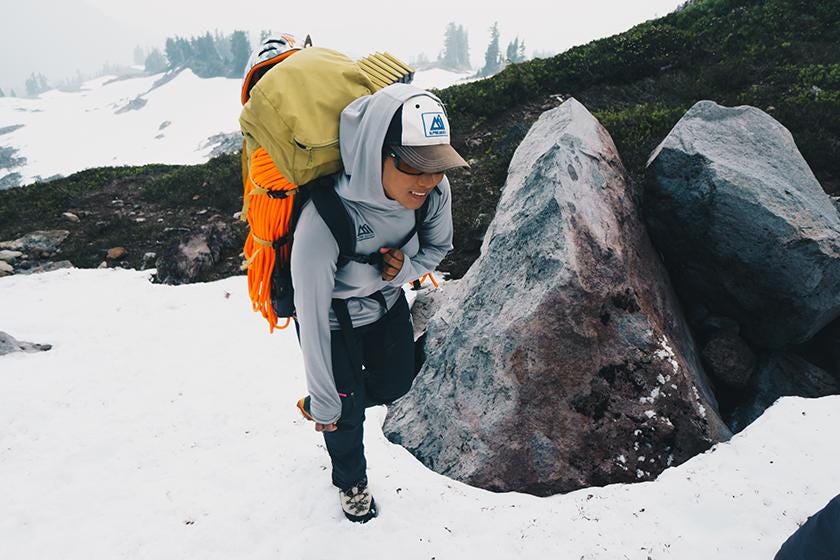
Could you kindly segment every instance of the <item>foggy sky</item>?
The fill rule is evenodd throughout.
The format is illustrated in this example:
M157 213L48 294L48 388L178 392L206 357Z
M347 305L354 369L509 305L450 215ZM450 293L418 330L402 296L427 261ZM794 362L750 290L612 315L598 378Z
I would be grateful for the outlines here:
M23 83L31 72L43 72L52 83L79 72L90 73L100 69L105 62L131 64L134 46L163 48L164 38L175 35L190 36L218 29L226 34L236 29L247 30L254 41L262 28L291 33L302 39L309 32L317 45L335 48L356 58L383 49L409 61L422 52L430 59L436 58L442 47L444 30L450 20L465 26L469 34L472 66L480 68L489 38L489 28L495 20L499 22L502 49L516 36L525 40L529 58L535 50L561 52L570 47L627 30L634 25L672 11L682 2L678 0L552 0L463 1L441 0L387 2L368 0L306 0L298 2L257 0L222 2L211 0L29 0L14 3L4 0L0 22L0 87L8 93L13 86L21 96L24 92Z

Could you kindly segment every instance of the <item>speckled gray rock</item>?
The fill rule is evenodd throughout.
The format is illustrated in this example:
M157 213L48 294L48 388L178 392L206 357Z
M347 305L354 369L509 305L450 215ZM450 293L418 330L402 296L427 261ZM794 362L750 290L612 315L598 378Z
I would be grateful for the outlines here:
M700 301L715 312L737 319L747 340L762 347L775 348L806 341L840 313L840 216L798 151L790 133L769 115L753 107L724 108L710 101L701 101L689 110L649 158L645 195L645 215L653 241L664 254L666 265L682 298L689 302Z
M28 268L22 269L18 271L21 274L36 274L50 272L57 270L74 268L73 263L67 260L60 260L62 261L48 262Z
M0 250L0 260L11 264L15 262L19 257L23 256L23 253L19 251L13 251L5 249Z
M451 281L442 282L439 289L428 288L418 291L411 308L411 312L414 331L414 338L416 340L425 333L429 321L439 309L450 295L455 289L460 280L449 280Z
M0 356L16 352L26 352L30 353L34 352L47 351L51 349L51 345L47 344L37 344L23 341L19 341L7 333L0 331Z
M202 227L199 233L191 234L183 239L173 243L162 251L158 256L155 262L157 270L157 278L160 283L171 284L182 284L205 281L215 266L219 263L224 250L237 244L237 238L229 226L224 221L215 221Z
M410 393L391 407L383 430L392 441L400 443L433 470L469 484L500 491L520 491L544 495L595 485L653 479L669 465L681 463L730 434L716 412L716 404L704 378L688 329L638 215L636 195L628 186L624 170L609 134L582 105L573 99L542 115L515 152L495 217L486 234L480 256L429 323L425 346L427 358Z
M69 236L70 232L66 230L49 230L45 231L37 231L31 232L16 240L0 242L0 249L5 249L29 253L37 257L43 255L49 255L56 252L62 242Z
M755 420L781 396L799 396L809 398L815 398L840 393L840 379L794 354L777 352L761 359L756 372L750 384L752 397L734 411L729 421L730 428L735 432L740 431Z

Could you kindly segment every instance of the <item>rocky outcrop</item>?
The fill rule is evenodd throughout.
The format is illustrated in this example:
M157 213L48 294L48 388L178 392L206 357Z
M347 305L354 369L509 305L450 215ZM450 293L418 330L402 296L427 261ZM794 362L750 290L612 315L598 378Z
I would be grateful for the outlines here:
M35 274L55 271L65 269L74 268L73 263L67 260L63 260L59 261L48 261L41 264L36 264L30 267L17 270L16 273L21 274Z
M771 354L761 360L757 372L751 382L751 398L734 411L729 423L733 431L740 431L756 419L781 396L799 396L813 398L836 394L840 394L840 378L825 371L794 354L780 352Z
M238 132L232 133L225 133L221 132L211 136L200 146L200 150L209 150L209 157L216 157L223 154L230 154L235 153L242 149L243 143L243 138L242 134Z
M730 435L717 414L715 400L704 378L690 334L665 274L644 231L636 200L610 136L581 104L573 99L542 115L515 153L496 215L485 237L480 256L429 324L425 340L426 360L411 392L391 408L384 427L387 437L405 446L431 469L467 483L498 491L516 490L542 495L616 482L652 479L669 466L680 463Z
M4 241L0 242L0 249L4 249L14 251L20 251L31 255L36 258L44 256L50 256L57 252L60 245L71 233L66 230L50 230L48 231L34 231L12 241Z
M428 323L450 295L457 287L459 280L448 280L445 282L438 280L440 287L436 289L428 287L418 291L411 307L412 320L415 340L419 339L426 331Z
M689 110L649 158L644 207L651 237L662 252L679 294L687 303L701 302L715 312L735 319L742 326L741 335L758 347L777 348L806 341L840 313L840 216L801 156L789 132L769 115L753 107L724 108L710 101L701 101Z
M202 227L198 233L190 234L183 239L168 246L156 259L157 281L166 284L182 284L209 280L209 275L222 260L224 252L239 248L239 241L237 236L224 221L216 220Z
M48 344L39 344L22 341L19 341L7 333L0 331L0 356L16 352L25 352L30 353L50 350L52 346Z

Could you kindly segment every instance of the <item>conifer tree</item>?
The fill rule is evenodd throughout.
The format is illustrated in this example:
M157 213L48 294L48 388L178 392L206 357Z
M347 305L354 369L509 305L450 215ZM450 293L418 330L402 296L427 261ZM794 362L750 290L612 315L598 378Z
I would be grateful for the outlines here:
M519 40L518 35L514 41L510 42L506 49L506 60L511 63L520 63L526 61L525 48L525 42Z
M144 63L145 71L150 74L160 73L166 71L169 65L166 58L159 50L155 48L148 55Z
M45 76L42 74L38 74L32 73L25 83L28 96L36 96L45 91L49 90L50 88Z
M444 48L438 58L439 66L444 69L456 71L461 71L470 69L468 37L467 33L463 26L450 22L447 26L444 36Z
M454 70L457 65L457 25L453 22L448 22L444 37L444 47L440 59L441 66L442 68Z
M499 43L500 35L497 22L496 21L490 29L491 37L487 48L485 52L485 62L484 66L479 72L479 76L491 76L497 73L501 68L502 63Z
M518 36L515 40L509 43L506 49L506 60L511 63L517 62L516 57L517 59L519 40L518 42Z
M186 62L183 50L180 45L178 37L172 38L171 37L166 39L165 47L166 57L168 59L170 68L177 68L183 66Z
M247 34L243 31L238 30L233 32L231 39L231 50L232 58L230 66L230 75L237 77L242 75L249 58L251 49L249 40Z
M458 25L457 38L458 67L462 70L467 70L471 68L469 53L469 47L468 34L462 25Z

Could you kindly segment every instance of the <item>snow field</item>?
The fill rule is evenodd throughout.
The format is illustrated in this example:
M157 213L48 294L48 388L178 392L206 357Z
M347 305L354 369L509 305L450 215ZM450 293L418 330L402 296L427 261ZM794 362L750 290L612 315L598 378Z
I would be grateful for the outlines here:
M0 168L0 178L11 172L21 173L23 185L58 174L65 176L84 169L103 166L142 165L150 163L196 164L208 161L213 147L206 139L220 133L239 133L239 124L241 79L224 78L200 79L189 70L184 70L166 84L153 86L164 74L128 79L99 78L85 83L80 92L69 93L51 90L34 99L0 97L0 128L16 125L25 126L0 135L0 145L17 149L16 157L26 157L26 164L18 168ZM416 73L414 84L424 88L443 88L463 79L465 75L437 69ZM141 108L117 113L139 96L147 102Z
M148 271L70 270L0 279L0 329L21 340L54 344L49 353L0 355L0 558L28 559L153 558L327 559L361 550L366 558L445 559L452 558L667 559L768 559L804 519L838 493L840 397L782 399L747 430L683 465L667 470L654 482L586 489L545 499L515 493L497 494L472 488L429 471L402 448L387 441L381 433L384 407L369 410L365 436L371 486L382 513L363 527L345 521L329 478L329 461L320 435L299 416L293 404L305 391L302 361L293 329L270 335L262 317L250 311L245 276L205 284L168 286L150 284Z

